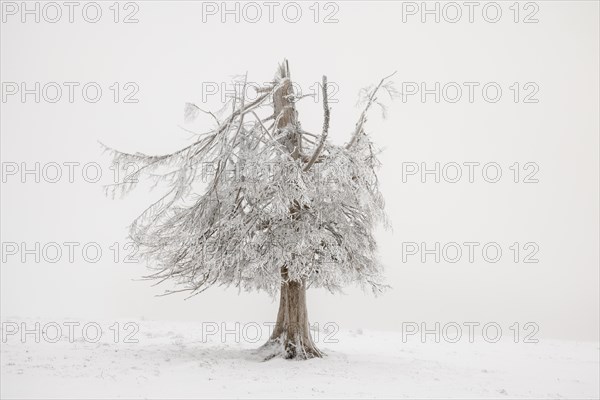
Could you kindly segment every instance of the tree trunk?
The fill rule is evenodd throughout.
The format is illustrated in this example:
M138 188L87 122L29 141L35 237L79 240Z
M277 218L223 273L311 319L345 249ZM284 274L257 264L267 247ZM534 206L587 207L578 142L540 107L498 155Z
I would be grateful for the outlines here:
M289 96L294 96L292 81L291 83L289 67L286 59L283 64L280 65L278 73L281 80L285 80L280 88L275 91L273 99L274 113L277 123L277 129L285 129L288 131L286 137L282 139L283 143L294 159L300 158L300 135L296 130L298 125L297 114L294 103Z
M281 266L281 276L282 280L279 309L275 328L269 340L263 347L272 351L266 359L282 354L286 358L305 359L324 356L315 346L310 333L306 303L306 286L304 281L289 281L287 266ZM296 130L297 126L297 114L293 101L289 101L289 96L293 95L293 91L287 59L279 68L279 79L288 79L284 85L275 92L273 101L275 118L278 118L277 129L288 129L288 134L284 141L286 147L294 159L299 158L301 143L299 134ZM300 218L300 209L298 201L294 201L290 206L291 217L296 220Z
M312 339L310 331L306 303L306 288L304 282L294 281L288 281L288 274L286 266L281 268L282 282L279 309L276 324L272 334L269 340L264 346L272 351L267 358L271 358L280 354L289 359L306 359L318 357L322 357L323 353L317 349Z

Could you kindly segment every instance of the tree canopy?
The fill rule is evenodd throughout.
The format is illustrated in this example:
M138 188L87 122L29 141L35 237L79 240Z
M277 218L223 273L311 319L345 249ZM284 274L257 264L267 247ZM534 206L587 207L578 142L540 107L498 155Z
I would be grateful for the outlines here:
M127 181L107 188L114 195L125 194L135 187L140 178L146 178L167 189L164 195L144 211L131 225L129 233L154 271L149 277L161 282L172 278L182 289L165 292L189 291L194 296L212 285L233 285L245 290L260 289L275 295L282 283L281 267L285 265L289 281L304 281L308 287L323 287L335 292L353 282L380 292L382 286L381 266L377 258L374 226L385 221L384 200L379 190L376 172L379 165L374 147L365 131L366 115L371 106L379 103L376 96L381 87L393 96L393 89L385 77L377 86L365 91L365 106L346 145L334 145L327 139L329 127L329 108L327 100L327 80L322 77L324 120L322 132L315 134L302 129L296 110L297 101L289 75L289 69L284 62L271 83L259 89L260 97L250 102L245 97L245 87L228 101L225 113L207 112L192 104L185 105L188 113L206 112L216 123L208 132L198 135L190 145L172 153L158 156L109 150L117 163L133 163L138 167Z

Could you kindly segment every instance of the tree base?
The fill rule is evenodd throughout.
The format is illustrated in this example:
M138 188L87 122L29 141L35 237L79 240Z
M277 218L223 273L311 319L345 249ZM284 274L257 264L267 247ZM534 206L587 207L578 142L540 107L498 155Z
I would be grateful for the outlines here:
M305 360L315 358L323 358L326 354L320 351L314 344L310 338L302 340L287 340L282 337L275 339L271 338L262 346L258 350L261 357L266 361L278 357L286 359Z

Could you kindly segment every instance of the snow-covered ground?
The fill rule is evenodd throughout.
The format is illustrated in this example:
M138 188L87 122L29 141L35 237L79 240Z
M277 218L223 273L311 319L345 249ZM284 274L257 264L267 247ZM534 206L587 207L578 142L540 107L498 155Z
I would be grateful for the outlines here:
M97 343L90 342L96 334L93 326L88 329L86 340L81 334L82 325L74 326L72 336L61 320L62 334L54 344L41 337L37 344L33 333L22 341L19 333L11 335L14 325L4 323L1 357L1 398L246 398L441 398L599 398L599 344L542 340L536 344L511 342L507 337L497 343L487 343L478 337L473 344L464 339L457 343L421 343L417 336L402 344L401 334L396 332L340 331L327 341L337 338L338 343L325 343L324 332L320 333L318 346L327 353L327 358L302 361L275 359L263 362L254 350L262 343L237 342L232 333L223 344L219 334L211 335L204 341L199 323L135 321L140 331L120 320L118 340L115 344L115 323L98 323L104 332ZM46 338L54 340L56 328L47 324ZM139 343L124 343L129 332ZM250 338L255 336L250 327L246 333ZM34 328L33 321L27 321L27 329ZM20 323L18 319L2 319Z

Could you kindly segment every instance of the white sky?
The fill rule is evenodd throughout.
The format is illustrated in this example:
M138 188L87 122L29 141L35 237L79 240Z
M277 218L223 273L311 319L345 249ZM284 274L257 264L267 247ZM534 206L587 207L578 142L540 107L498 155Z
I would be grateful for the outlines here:
M163 290L131 279L144 275L144 265L112 262L111 242L126 243L127 226L158 193L141 189L125 200L104 198L101 184L110 182L109 158L102 155L97 140L124 151L167 152L188 144L191 135L181 130L184 102L202 103L202 84L228 82L233 75L248 73L249 81L269 81L282 58L289 58L292 76L306 92L326 74L339 90L332 108L330 135L335 142L345 142L361 110L355 107L359 90L396 70L397 87L402 90L402 82L459 83L465 91L457 103L414 96L388 104L388 120L373 112L366 128L382 149L381 183L394 231L379 234L381 255L392 290L376 299L351 287L343 297L312 290L308 295L310 320L334 321L347 328L399 329L402 321L433 322L497 321L505 328L514 323L537 322L541 337L597 340L599 319L598 109L599 31L597 2L537 2L539 24L513 23L512 2L501 3L502 17L495 25L484 20L478 7L470 24L466 15L457 23L420 22L419 13L402 22L403 2L336 2L338 7L321 5L319 19L335 10L338 23L314 23L310 3L302 3L303 16L297 24L286 22L276 8L274 24L265 17L257 23L220 21L219 14L203 19L201 2L138 2L137 24L112 23L111 2L101 3L103 15L97 24L85 23L78 7L70 24L65 13L58 23L26 21L4 9L1 30L1 81L6 83L80 82L72 104L64 97L55 104L10 95L1 104L1 160L5 163L99 163L103 166L101 182L91 184L81 178L81 166L75 168L75 182L35 183L32 177L8 176L1 193L2 242L28 243L99 242L104 252L100 263L87 263L77 251L75 264L69 263L66 255L55 264L7 255L1 269L1 316L105 318L137 317L207 321L274 321L278 305L265 294L249 294L215 288L184 303L183 296L155 298ZM498 184L485 183L479 171L474 183L421 182L414 176L402 183L402 163L497 162L504 172ZM500 262L488 263L476 252L476 262L420 262L417 255L402 263L402 243L497 242L504 252ZM321 106L306 98L299 109L304 129L318 131L321 125ZM536 242L538 264L514 263L509 245ZM536 162L538 184L513 183L510 165ZM137 104L113 103L110 85L119 81L122 96L129 92L122 85L133 81L139 88ZM514 103L510 86L518 81L522 97L531 91L526 82L536 83L538 103ZM103 90L102 99L93 105L82 99L80 87L88 82L97 82ZM496 104L484 101L480 87L494 81L504 90ZM480 83L470 104L463 81ZM203 107L214 110L220 98L213 95ZM520 19L533 11L521 9Z

